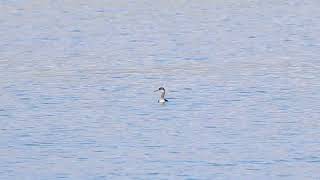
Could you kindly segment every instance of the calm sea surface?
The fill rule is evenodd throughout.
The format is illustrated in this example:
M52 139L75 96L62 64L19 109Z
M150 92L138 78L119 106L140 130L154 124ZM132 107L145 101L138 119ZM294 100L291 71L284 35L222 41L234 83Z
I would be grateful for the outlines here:
M320 179L320 2L316 0L238 0L170 1L166 0L152 1L99 1L1 0L0 5L0 179L151 179L298 179ZM161 86L166 88L169 102L164 105L157 104L159 93L152 92Z

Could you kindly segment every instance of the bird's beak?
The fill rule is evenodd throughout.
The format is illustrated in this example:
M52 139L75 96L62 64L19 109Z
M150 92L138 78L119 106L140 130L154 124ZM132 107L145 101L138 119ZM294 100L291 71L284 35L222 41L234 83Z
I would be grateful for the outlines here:
M160 90L158 90L153 91L156 92Z

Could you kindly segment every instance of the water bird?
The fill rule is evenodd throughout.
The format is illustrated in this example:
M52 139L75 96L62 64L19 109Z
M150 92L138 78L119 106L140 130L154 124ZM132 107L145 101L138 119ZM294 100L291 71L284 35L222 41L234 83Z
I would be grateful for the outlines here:
M154 91L155 92L160 91L161 93L160 100L159 98L158 103L163 103L168 102L168 100L164 98L165 94L165 89L162 87L160 87L160 88Z

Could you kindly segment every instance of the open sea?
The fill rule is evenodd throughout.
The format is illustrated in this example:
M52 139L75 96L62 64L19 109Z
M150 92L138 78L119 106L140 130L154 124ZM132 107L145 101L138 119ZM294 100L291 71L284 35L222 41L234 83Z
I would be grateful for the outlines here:
M59 0L0 0L0 180L12 180L82 179L87 180L122 179L152 180L157 179L190 180L268 180L272 179L295 180L320 180L320 0L314 0L175 0L140 1L122 0L63 1ZM162 86L166 88L168 103L158 105L159 92L152 92Z

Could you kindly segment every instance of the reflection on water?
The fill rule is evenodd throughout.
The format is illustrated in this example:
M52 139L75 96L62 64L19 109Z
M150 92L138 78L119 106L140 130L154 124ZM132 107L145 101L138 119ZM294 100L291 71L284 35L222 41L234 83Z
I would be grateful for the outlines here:
M109 2L93 1L89 3L68 2L8 1L1 2L3 9L0 13L0 103L0 179L46 179L50 178L85 179L269 179L319 179L320 159L319 125L320 121L319 45L318 40L320 30L317 1L302 2L294 0L289 2L226 2L222 1L184 2ZM152 92L160 86L166 87L169 103L162 105L157 104L159 94Z

